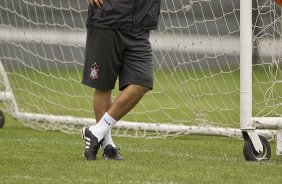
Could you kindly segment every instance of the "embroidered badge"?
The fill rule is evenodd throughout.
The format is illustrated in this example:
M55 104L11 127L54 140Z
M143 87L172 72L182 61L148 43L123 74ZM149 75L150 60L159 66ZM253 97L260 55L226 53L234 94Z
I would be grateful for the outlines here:
M98 78L99 74L99 67L95 62L91 67L90 77L92 80L96 80Z

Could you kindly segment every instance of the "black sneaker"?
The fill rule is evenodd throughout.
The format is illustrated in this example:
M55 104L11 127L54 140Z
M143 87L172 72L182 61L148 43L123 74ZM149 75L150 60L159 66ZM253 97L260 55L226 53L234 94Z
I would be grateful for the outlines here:
M102 158L105 160L124 160L124 159L120 153L119 154L119 150L118 148L114 148L112 145L108 144L105 148L103 152Z
M84 155L87 160L96 160L96 156L99 149L100 145L98 142L98 140L92 133L89 129L88 127L84 127L81 131L82 135L82 139L83 137L85 141L85 146Z

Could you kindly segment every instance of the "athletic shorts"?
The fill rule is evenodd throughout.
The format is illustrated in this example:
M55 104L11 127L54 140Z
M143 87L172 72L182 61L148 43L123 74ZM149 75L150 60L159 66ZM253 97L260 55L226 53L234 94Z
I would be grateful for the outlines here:
M153 88L153 62L151 45L149 41L149 31L144 31L134 32L127 30L92 28L88 28L85 52L85 59L82 83L90 87L103 90L114 89L115 87L116 80L119 79L119 89L122 90L127 86L132 84L145 86L151 89Z

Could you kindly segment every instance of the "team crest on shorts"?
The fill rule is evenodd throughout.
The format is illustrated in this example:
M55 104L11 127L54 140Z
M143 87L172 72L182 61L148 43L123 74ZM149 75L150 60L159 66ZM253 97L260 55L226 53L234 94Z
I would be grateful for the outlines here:
M95 62L91 67L90 77L92 80L96 80L97 79L99 75L98 76L99 72L99 67Z

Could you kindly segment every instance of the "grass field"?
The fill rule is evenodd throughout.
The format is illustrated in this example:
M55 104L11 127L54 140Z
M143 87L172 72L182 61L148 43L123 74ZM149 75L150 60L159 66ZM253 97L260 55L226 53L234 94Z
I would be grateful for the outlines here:
M282 177L281 173L282 165L282 158L275 155L275 145L271 141L272 151L273 153L270 161L262 163L254 163L246 162L243 157L242 150L243 141L239 139L222 137L198 136L195 135L191 136L179 137L175 139L155 139L127 138L115 137L114 139L117 145L121 147L121 152L127 160L118 162L101 160L101 152L99 152L98 161L85 161L82 155L83 146L83 141L78 134L69 134L53 131L37 131L23 126L6 114L6 123L4 128L0 129L0 143L1 147L0 156L0 184L21 184L44 183L48 184L75 183L175 183L189 183L193 184L206 183L226 184L247 183L268 184L281 183Z
M271 142L272 154L270 162L254 163L246 162L242 154L243 140L236 138L201 136L194 135L163 139L134 138L116 137L114 139L126 160L121 162L106 161L102 160L100 151L97 161L90 162L85 160L82 155L84 143L79 134L67 134L55 131L38 131L26 127L6 114L6 126L0 130L0 184L18 183L22 184L27 183L119 183L209 183L223 184L250 183L280 183L282 179L281 171L282 167L282 157L275 156L275 143ZM202 73L178 72L163 70L155 73L155 88L150 94L145 96L140 103L124 120L139 121L180 123L193 125L198 122L193 122L197 114L204 114L217 126L239 127L239 70L227 73L217 71ZM43 73L22 69L21 73L17 71L9 73L9 78L21 111L28 112L47 113L65 115L70 112L72 116L92 117L91 99L94 91L82 86L80 82L80 74L76 71L62 71L58 74L54 73ZM276 95L276 98L270 98L269 105L264 111L263 91L270 87L269 79L265 77L265 71L258 69L255 81L263 81L259 86L258 82L253 86L255 103L254 112L272 111L276 116L281 110L281 106L275 106L271 103L277 103L282 94L281 85L272 85L270 96Z

